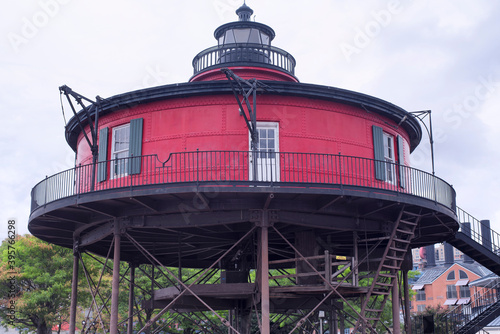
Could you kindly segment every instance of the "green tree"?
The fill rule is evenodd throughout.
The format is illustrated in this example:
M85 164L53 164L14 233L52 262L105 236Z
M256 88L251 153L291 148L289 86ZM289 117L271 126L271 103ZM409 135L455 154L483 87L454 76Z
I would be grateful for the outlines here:
M2 324L22 330L27 329L42 334L51 333L51 328L69 320L69 309L71 298L71 284L73 259L72 250L49 244L31 235L19 236L14 243L9 239L5 240L0 247L0 320Z

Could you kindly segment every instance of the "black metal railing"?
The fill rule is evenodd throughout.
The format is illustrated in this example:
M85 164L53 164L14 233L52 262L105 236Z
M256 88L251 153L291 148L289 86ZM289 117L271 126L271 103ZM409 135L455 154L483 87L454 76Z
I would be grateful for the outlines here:
M294 75L296 62L293 56L284 50L272 46L259 44L246 44L228 44L220 46L214 46L203 51L196 55L192 62L195 75L213 67L228 66L239 63L239 64L246 63L272 66Z
M492 286L482 288L470 298L470 303L459 305L444 315L449 326L453 333L466 326L475 319L500 301L500 282L496 282L490 285Z
M493 252L498 255L500 255L500 234L495 231L491 229L489 221L484 220L482 221L477 219L465 211L458 207L457 208L457 214L458 220L460 224L460 231L467 235L472 239L484 247L488 250Z
M110 189L161 184L165 185L192 182L201 183L206 182L237 183L243 185L252 185L271 186L275 184L306 188L317 187L341 188L347 186L381 189L397 194L406 194L428 199L455 210L455 192L451 185L429 173L401 165L364 158L330 154L270 152L224 151L196 151L190 152L172 153L165 162L161 162L156 155L118 159L98 163L97 169L92 164L79 166L46 178L37 184L32 191L32 211L41 206L56 200L85 193ZM380 180L375 177L375 169L385 167L387 180ZM106 172L106 180L99 182L94 176L96 169L101 177L103 167ZM134 159L134 175L126 166L130 166L129 159Z

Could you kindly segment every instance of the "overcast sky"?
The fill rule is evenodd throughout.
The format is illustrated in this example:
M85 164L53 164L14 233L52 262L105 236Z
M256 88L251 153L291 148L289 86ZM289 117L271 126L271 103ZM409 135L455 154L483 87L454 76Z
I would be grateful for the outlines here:
M500 2L488 0L359 1L355 0L247 0L247 5L254 9L255 20L271 26L278 35L272 44L291 53L297 60L296 74L301 82L345 88L382 98L409 111L432 110L435 141L436 174L454 186L459 206L479 219L490 219L496 230L500 232L500 180L498 176L500 163L500 19ZM219 25L236 20L235 10L242 4L242 0L144 0L140 1L124 0L4 0L0 18L0 107L2 130L0 134L0 239L7 237L7 220L14 217L18 222L17 233L27 233L31 188L46 176L74 166L74 154L64 140L64 121L60 104L58 87L65 84L89 98L106 97L142 88L187 81L192 75L192 59L199 51L217 44L212 33ZM430 171L431 165L428 138L424 137L420 146L412 155L413 167ZM66 105L66 120L71 116Z

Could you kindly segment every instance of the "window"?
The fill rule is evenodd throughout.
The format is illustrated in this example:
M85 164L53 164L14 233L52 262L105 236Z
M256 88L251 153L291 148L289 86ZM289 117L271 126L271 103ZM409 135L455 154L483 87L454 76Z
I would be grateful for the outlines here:
M387 163L386 166L386 181L392 183L396 182L395 181L395 168L394 161L395 163L394 146L394 137L384 132L383 134L384 150L384 158Z
M460 298L470 298L470 290L469 286L460 286L459 290L460 296Z
M396 171L396 144L394 136L386 132L380 127L372 125L373 133L374 156L375 162L375 178L378 180L394 184L398 184L398 174ZM399 184L402 189L406 187L406 175L404 163L404 141L402 137L398 135L397 140L397 154L399 165Z
M457 290L455 285L447 285L447 299L457 299Z
M102 182L107 179L108 163L108 159L111 159L110 167L110 173L112 178L128 175L140 174L141 170L142 138L143 118L133 119L129 123L113 128L111 132L111 152L108 151L109 128L102 128L99 132L98 161L97 181Z
M426 299L425 288L421 288L423 289L417 290L416 298L416 301L425 301Z
M273 122L257 122L258 141L256 149L257 151L254 158L253 153L250 156L250 163L252 167L250 170L250 179L258 181L280 181L279 156L277 153L279 150L279 123ZM252 146L252 139L249 133L250 151Z
M447 280L449 281L451 280L455 280L455 271L451 271L447 276Z
M467 273L462 270L459 270L459 278L462 279L468 279L468 277Z
M130 133L130 124L125 125L113 128L112 139L111 157L112 163L111 174L111 178L124 176L128 174L128 159L129 155Z
M423 312L425 311L426 305L417 305L417 312Z

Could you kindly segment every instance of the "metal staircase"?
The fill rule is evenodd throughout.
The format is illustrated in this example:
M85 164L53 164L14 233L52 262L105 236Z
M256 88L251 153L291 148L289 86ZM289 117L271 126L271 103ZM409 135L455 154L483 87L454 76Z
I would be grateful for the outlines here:
M466 212L458 208L458 216L460 224L460 231L456 233L454 237L447 241L452 245L477 262L490 270L495 274L500 276L500 234L490 229L489 221L479 221ZM454 333L459 334L471 334L479 332L482 328L498 317L500 316L500 298L499 294L500 286L500 282L489 289L473 296L471 304L465 305L461 305L448 314L449 318L454 325Z
M448 240L449 243L477 262L490 270L500 276L500 234L492 230L489 225L489 221L480 221L461 209L457 207L460 229L452 239Z
M376 326L381 316L397 275L397 273L400 269L414 234L415 229L419 221L421 216L403 209L400 213L396 221L390 236L387 239L387 243L377 271L376 271L371 285L363 303L360 313L364 319L359 319L355 325L354 332L363 331L367 330L372 333L376 333Z
M483 327L487 325L499 316L500 316L500 281L485 290L480 291L474 295L470 304L458 306L446 315L451 322L454 334L473 334L481 331Z

